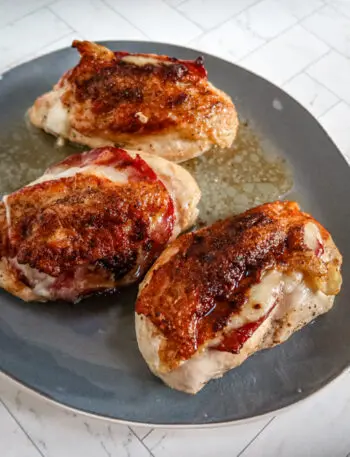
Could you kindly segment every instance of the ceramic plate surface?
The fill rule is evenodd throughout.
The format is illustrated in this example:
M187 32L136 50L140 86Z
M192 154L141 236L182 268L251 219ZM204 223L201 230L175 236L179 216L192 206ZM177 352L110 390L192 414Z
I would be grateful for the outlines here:
M241 117L248 118L263 139L285 155L294 173L294 196L300 197L303 209L311 212L332 234L344 258L343 276L345 283L333 310L296 334L283 345L257 354L219 380L213 381L195 397L172 390L152 376L138 351L134 328L133 307L137 288L126 290L116 295L92 298L73 306L63 303L29 304L0 291L0 367L5 373L41 394L65 405L89 413L118 420L159 425L196 425L224 423L246 419L285 407L312 394L340 374L350 363L350 287L349 283L350 233L350 169L331 140L313 117L285 93L263 79L223 60L204 54L209 80L232 96ZM48 165L68 153L55 149L53 138L43 133L28 135L23 115L37 96L50 89L63 73L78 62L78 53L72 49L65 49L34 60L5 73L0 81L0 161L2 189L16 187L40 175ZM105 42L111 49L165 54L185 59L195 59L200 53L189 49L157 43L135 42Z

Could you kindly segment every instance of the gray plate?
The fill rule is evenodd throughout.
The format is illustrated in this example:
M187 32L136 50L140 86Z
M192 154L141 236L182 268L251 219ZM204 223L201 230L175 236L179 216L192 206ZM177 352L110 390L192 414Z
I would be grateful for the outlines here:
M227 374L223 379L212 382L195 397L171 390L150 374L137 349L133 320L133 305L136 293L136 288L108 297L97 297L83 302L77 306L57 303L44 305L24 303L4 292L0 292L0 366L5 373L38 392L65 405L90 413L119 420L159 425L214 424L246 419L285 407L312 394L340 374L350 363L350 292L348 283L350 250L349 236L350 230L350 170L335 146L313 117L297 103L278 88L257 76L234 65L211 56L204 55L211 82L230 94L236 102L239 113L252 121L263 137L278 150L282 150L294 169L297 195L302 196L307 208L329 229L345 258L343 272L345 284L333 310L293 336L288 342L279 347L256 354L240 367ZM0 157L6 157L0 165L17 163L20 171L20 151L8 149L8 132L23 128L23 114L37 96L50 88L65 70L77 63L77 52L67 48L19 66L5 74L0 82ZM179 47L154 43L106 42L108 47L136 52L153 52L189 59L197 57L199 52ZM54 150L53 141L43 134L41 141L46 142L47 162Z

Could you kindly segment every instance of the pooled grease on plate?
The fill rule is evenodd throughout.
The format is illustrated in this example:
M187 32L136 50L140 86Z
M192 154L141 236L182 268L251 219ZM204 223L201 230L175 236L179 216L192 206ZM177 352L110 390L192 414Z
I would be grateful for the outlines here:
M291 189L293 184L291 173L282 157L274 154L270 154L269 147L263 147L257 136L246 123L241 123L237 137L232 148L221 150L215 148L200 157L181 164L193 174L202 191L202 198L200 204L200 223L210 223L233 214L242 212L249 208L281 197ZM88 149L67 142L62 146L58 146L56 138L32 126L27 122L10 130L5 138L0 138L0 196L12 192L36 179L51 165L62 160L69 155Z
M232 147L227 149L221 150L214 148L205 154L182 164L196 179L202 192L202 198L199 205L200 213L200 222L207 224L234 214L240 213L254 206L283 197L293 186L292 174L286 163L285 159L269 150L268 146L263 147L258 137L246 122L242 122L239 128L237 136Z
M53 136L46 133L32 126L26 117L25 121L8 129L5 136L0 137L0 196L14 191L20 188L41 176L48 167L62 160L69 155L84 151L81 147L70 144L67 144L63 147L57 146L57 139Z

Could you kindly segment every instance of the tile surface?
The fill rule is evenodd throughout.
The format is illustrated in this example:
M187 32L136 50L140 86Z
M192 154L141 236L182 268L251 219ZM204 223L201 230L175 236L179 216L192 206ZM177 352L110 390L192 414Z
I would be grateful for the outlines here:
M318 119L322 125L339 148L343 153L347 159L350 165L350 130L349 126L350 122L350 106L342 100L340 103L336 105L326 113Z
M71 28L48 9L44 8L28 15L14 23L6 26L0 29L0 71L4 70L11 65L19 62L26 57L35 53L45 46L54 42L73 31ZM30 37L30 39L18 39L19 36L26 37Z
M238 455L259 432L260 430L268 425L272 418L257 421L244 425L221 427L215 429L191 430L173 430L169 431L163 430L155 430L148 435L144 440L145 443L155 457L161 457L165 455L170 457L194 457L204 457L217 455L223 457L229 457Z
M227 22L216 29L203 35L188 44L192 47L197 48L205 52L216 55L230 61L235 62L242 58L265 43L265 40L259 37L253 32L243 25L236 19L232 19Z
M285 7L289 11L298 19L301 19L311 14L319 8L324 5L324 0L280 0L279 3Z
M257 73L278 85L281 85L304 69L313 62L328 52L329 48L326 44L304 29L299 24L295 26L269 42L245 58L240 61L241 65L250 70Z
M107 3L132 23L136 25L149 39L157 41L184 44L201 33L201 29L177 11L167 4L158 0L132 0L132 2L129 0L106 0Z
M283 89L287 92L309 110L313 115L317 117L323 114L327 111L339 101L339 98L324 86L305 73L301 73L292 79L283 86Z
M149 427L137 426L131 426L132 429L142 441L143 440L153 431L153 429Z
M179 5L178 9L185 15L194 22L200 25L204 29L210 29L222 23L251 5L258 2L255 0L214 0L216 1L208 0L188 0Z
M145 35L117 13L101 0L75 0L74 2L70 0L61 0L52 4L50 8L56 15L65 20L71 28L75 30L85 38L93 40L106 40L110 39L131 40L142 40L146 39ZM85 19L82 21L81 12L83 9Z
M340 12L339 12L334 8L329 6L325 6L307 18L302 23L303 26L319 38L338 51L348 57L350 57L350 19Z
M247 9L236 17L237 21L246 29L252 32L256 36L265 40L273 38L292 26L297 22L297 18L278 0L264 0Z
M40 457L40 454L28 437L9 413L5 407L0 401L0 455L7 457L15 457L19 456L28 457Z
M307 73L316 80L318 81L328 88L340 98L350 103L350 86L349 82L350 68L350 60L332 50L331 52L312 65L307 69Z
M340 12L344 14L349 18L350 18L350 1L348 0L326 0L327 3L332 6Z
M178 6L186 1L187 0L165 0L166 3L174 7Z
M71 412L48 402L26 391L19 390L17 386L1 375L0 393L2 400L11 411L18 422L26 431L30 438L45 456L56 457L68 457L73 449L76 456L93 457L101 455L111 457L129 457L130 455L140 457L149 457L149 452L131 430L126 426L107 422Z
M350 417L350 392L349 388L350 374L348 373L337 380L326 389L280 415L277 420L272 422L243 453L241 457L268 457L272 456L285 457L345 457L350 449L349 421L343 420Z
M33 12L46 4L50 3L50 0L30 0L32 1L24 0L18 0L14 3L13 0L2 0L0 3L0 27L14 22Z
M350 163L350 0L0 0L0 73L13 66L38 56L70 45L73 39L150 40L188 45L243 65L282 87L316 116ZM140 427L129 427L91 418L59 408L28 392L4 376L0 377L0 432L0 455L6 457L68 457L72 455L88 457L219 456L350 457L350 393L349 386L350 376L349 372L316 395L281 414L271 421L267 418L243 425L201 430L156 430Z
M84 38L76 32L72 32L64 37L46 46L45 46L35 53L35 57L36 57L53 52L57 50L69 47L71 47L73 40L77 39L79 40L83 40Z

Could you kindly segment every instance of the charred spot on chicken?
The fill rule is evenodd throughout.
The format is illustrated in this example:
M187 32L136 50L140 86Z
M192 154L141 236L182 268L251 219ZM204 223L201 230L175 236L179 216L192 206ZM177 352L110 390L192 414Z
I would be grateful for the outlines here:
M188 61L151 54L132 54L125 52L114 52L102 46L86 41L74 41L73 46L81 53L81 59L77 66L66 72L52 90L37 99L29 112L29 117L32 123L50 133L63 138L92 147L111 145L122 145L130 149L135 149L155 154L179 162L200 155L214 145L225 147L231 146L236 134L238 123L237 113L230 97L210 84L202 60Z
M94 292L109 290L138 281L144 274L169 242L193 223L197 215L197 208L200 192L193 178L181 167L160 158L151 157L147 154L138 154L111 147L106 147L75 155L48 169L41 178L16 192L4 197L0 205L0 286L26 300L51 300L60 299L75 301Z
M329 310L341 285L341 256L328 232L311 216L301 211L295 202L276 202L266 204L193 233L182 235L165 250L149 272L141 285L136 306L136 330L140 350L152 371L172 387L193 393L201 389L207 381L242 363L249 355L261 349L283 342L295 331L319 315Z

